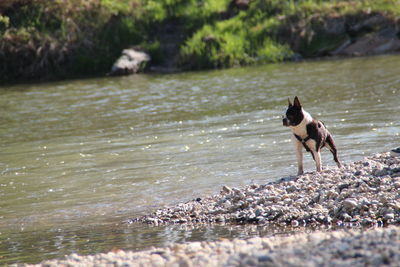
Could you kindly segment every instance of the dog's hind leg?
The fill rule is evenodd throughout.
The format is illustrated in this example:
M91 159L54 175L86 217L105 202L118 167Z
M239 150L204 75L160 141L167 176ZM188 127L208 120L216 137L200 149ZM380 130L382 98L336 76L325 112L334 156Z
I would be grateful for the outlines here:
M333 155L334 160L339 168L342 166L338 158L337 151L335 144L331 135L329 134L326 139L326 143L329 149Z

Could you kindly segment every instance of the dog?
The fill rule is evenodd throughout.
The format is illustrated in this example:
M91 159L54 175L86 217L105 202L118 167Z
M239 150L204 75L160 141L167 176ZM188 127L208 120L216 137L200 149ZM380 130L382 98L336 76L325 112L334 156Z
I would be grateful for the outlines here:
M330 150L333 155L333 158L339 168L342 166L338 158L337 151L333 138L325 126L323 122L313 119L309 113L304 110L297 96L295 96L293 105L288 97L288 107L283 117L283 126L291 128L293 135L293 140L295 143L298 168L298 175L304 174L303 167L303 146L309 153L310 151L316 164L316 168L317 172L321 172L321 157L320 152L322 148L326 146Z

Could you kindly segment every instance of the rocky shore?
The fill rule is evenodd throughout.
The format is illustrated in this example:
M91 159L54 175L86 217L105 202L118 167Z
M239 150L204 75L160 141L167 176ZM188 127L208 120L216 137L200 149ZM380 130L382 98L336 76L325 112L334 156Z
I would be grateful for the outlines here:
M382 266L397 266L400 261L400 231L398 227L384 229L377 229L366 231L338 231L326 233L318 232L310 234L298 234L284 237L278 236L267 238L253 238L246 240L236 239L232 241L224 240L213 242L195 242L184 244L176 244L163 248L155 248L141 252L132 252L118 251L90 256L80 256L76 254L72 254L60 260L45 261L40 264L29 266L147 266L175 266L179 267L204 266Z
M224 186L219 194L194 200L158 210L151 214L129 220L128 224L145 223L154 225L165 224L199 224L228 223L284 225L294 227L307 227L313 225L330 225L339 226L339 230L297 234L286 236L259 237L247 239L221 240L214 242L194 242L183 244L174 244L164 248L154 248L140 252L117 251L87 256L72 254L63 259L46 261L34 266L258 266L397 266L400 261L400 229L397 225L400 221L400 157L393 157L388 153L382 153L345 165L341 168L329 168L319 173L314 172L295 177L282 178L278 182L262 185L250 185L243 188L231 188Z
M325 169L320 173L313 172L296 177L283 178L277 182L263 185L254 184L241 188L231 188L224 186L219 194L210 197L200 198L174 206L160 209L151 214L130 220L129 223L141 222L156 225L170 223L252 223L263 224L270 223L287 225L340 224L351 223L357 225L391 224L400 222L400 202L399 198L400 178L400 158L391 156L387 153L375 155L353 163L346 164L340 169L334 167Z

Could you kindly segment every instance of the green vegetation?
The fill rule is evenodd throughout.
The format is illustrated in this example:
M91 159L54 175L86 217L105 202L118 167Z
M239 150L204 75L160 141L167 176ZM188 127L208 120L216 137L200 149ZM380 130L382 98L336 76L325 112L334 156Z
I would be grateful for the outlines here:
M123 49L130 46L140 47L151 55L153 65L162 65L171 60L173 53L175 67L186 69L220 68L283 61L298 53L304 57L320 56L335 48L348 38L348 33L341 31L335 32L327 30L326 21L345 18L347 22L377 14L394 19L400 15L400 0L363 0L357 1L333 0L203 0L56 0L1 0L0 5L0 81L19 81L25 79L42 79L105 74ZM174 34L181 36L175 40L178 49L168 53L165 42L172 42L165 37L168 31L166 25L173 28Z
M213 25L207 24L195 33L191 38L186 41L181 50L182 63L194 68L218 68L252 64L256 62L273 62L280 61L292 55L292 52L287 45L282 45L273 40L272 37L265 33L263 28L249 28L249 24L246 21L246 13L240 12L238 15L230 19L215 22Z

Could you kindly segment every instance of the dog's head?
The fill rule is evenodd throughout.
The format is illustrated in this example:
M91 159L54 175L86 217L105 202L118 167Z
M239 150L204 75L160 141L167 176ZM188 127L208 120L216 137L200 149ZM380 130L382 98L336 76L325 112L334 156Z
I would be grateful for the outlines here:
M294 99L293 105L290 100L289 98L288 101L288 107L283 117L283 125L288 127L292 126L296 126L300 124L304 118L304 115L302 107L299 100L297 96Z

